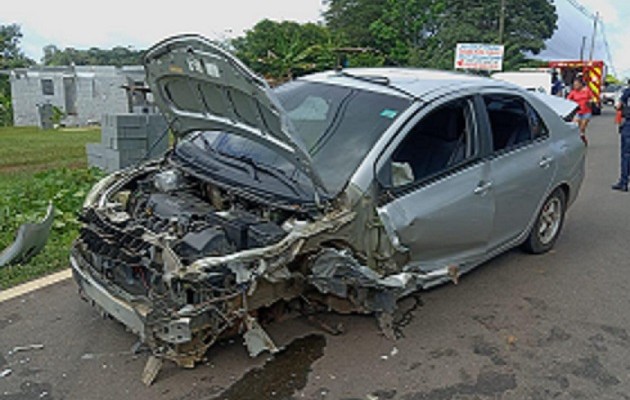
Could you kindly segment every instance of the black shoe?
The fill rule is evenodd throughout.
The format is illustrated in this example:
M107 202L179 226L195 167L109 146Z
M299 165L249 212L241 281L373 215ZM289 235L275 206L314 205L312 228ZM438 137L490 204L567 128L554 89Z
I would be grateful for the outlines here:
M628 187L627 185L623 185L619 183L617 184L612 186L612 189L615 190L624 192L628 192Z

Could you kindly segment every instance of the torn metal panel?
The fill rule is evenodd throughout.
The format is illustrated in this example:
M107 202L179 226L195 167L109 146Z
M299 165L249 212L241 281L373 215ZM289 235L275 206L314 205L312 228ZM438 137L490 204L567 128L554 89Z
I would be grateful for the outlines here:
M244 342L251 357L255 357L264 351L268 351L273 354L279 351L275 344L269 336L255 319L251 317L246 317L245 324L247 329L243 336Z
M0 267L13 264L25 263L44 249L47 242L54 219L54 206L50 203L45 216L40 223L29 223L21 225L18 230L15 241L0 254Z
M378 312L393 313L396 307L396 301L404 292L411 281L410 277L405 276L391 277L383 277L371 269L360 264L352 255L347 252L331 249L327 249L318 254L313 263L308 281L322 293L329 293L342 298L346 298L368 312Z

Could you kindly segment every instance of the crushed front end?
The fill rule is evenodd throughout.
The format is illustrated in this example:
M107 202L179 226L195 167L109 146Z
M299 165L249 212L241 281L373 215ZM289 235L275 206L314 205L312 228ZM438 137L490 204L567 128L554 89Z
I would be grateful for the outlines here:
M71 262L82 296L125 325L150 347L154 355L171 360L182 366L191 367L203 357L209 347L220 337L242 333L252 356L274 347L257 323L259 313L281 301L288 302L301 296L305 290L313 255L318 253L323 242L332 239L336 232L353 220L352 211L335 210L322 214L276 208L253 202L175 169L154 164L114 175L96 187L87 200L80 217L83 226L72 250Z

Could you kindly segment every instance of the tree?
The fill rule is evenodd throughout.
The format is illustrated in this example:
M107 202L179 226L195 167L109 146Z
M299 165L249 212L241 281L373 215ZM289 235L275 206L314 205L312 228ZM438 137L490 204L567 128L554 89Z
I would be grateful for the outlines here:
M141 63L145 51L119 46L110 49L102 49L94 47L86 50L81 50L70 47L61 50L54 45L48 45L43 48L44 55L42 61L44 65L54 66L73 65L112 65L116 66L131 65L137 65Z
M424 60L439 68L451 68L453 64L455 45L459 42L499 43L499 33L500 2L483 0L445 0L444 12L440 18L440 24L437 31L428 41L427 51L422 52ZM544 42L552 36L555 30L558 17L555 7L549 0L506 0L504 46L505 44L504 69L508 70L515 69L528 62L525 56L526 51L537 55L544 47Z
M388 0L331 0L328 8L324 13L326 24L334 35L338 36L341 43L345 45L364 47L375 47L376 43L375 39L370 29L370 25L380 18L387 4Z
M0 25L0 69L4 70L14 68L25 67L33 64L32 60L25 56L20 48L20 41L22 37L20 26L16 24ZM0 75L0 126L6 126L13 125L10 84L8 75L3 75Z
M234 39L230 44L235 48L237 56L255 71L271 81L281 82L308 73L332 68L336 65L335 46L331 34L327 28L312 23L300 24L288 21L278 22L263 20L257 24L242 37Z
M380 17L370 25L370 30L380 50L388 55L390 63L401 65L422 65L415 55L428 45L431 39L438 32L439 20L443 14L445 6L443 1L431 0L388 0Z
M387 57L387 63L445 69L453 68L454 53L457 42L497 43L499 34L500 0L331 0L330 9L324 14L331 29L345 38L354 38L356 44L369 43ZM513 69L526 63L525 52L536 54L543 49L545 40L551 37L556 28L557 16L555 6L548 0L506 0L505 39L505 69ZM364 11L368 16L360 19L355 17Z

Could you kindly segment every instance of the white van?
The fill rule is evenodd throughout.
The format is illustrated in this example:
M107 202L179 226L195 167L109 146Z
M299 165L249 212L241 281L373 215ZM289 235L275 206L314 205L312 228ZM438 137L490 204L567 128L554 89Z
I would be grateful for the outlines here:
M493 78L512 83L522 87L530 91L539 92L547 94L551 94L552 84L551 79L551 75L549 72L539 71L531 72L500 72L492 75Z

